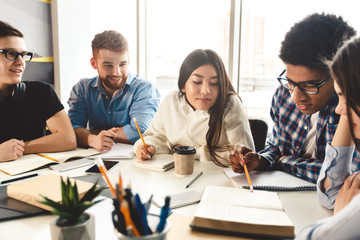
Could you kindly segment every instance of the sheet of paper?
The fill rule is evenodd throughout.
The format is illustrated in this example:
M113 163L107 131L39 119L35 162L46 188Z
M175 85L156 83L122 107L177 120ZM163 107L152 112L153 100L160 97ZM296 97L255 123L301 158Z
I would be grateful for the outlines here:
M218 187L212 186L207 186L202 196L201 201L203 203L218 205L227 205L244 207L251 208L271 209L276 210L282 211L283 209L282 204L279 198L277 193L273 192L261 191L256 191L250 192L249 190L233 188Z
M90 157L92 158L96 158L99 157L103 159L131 159L133 156L133 149L132 151L133 145L129 144L117 143L118 144L114 144L114 145L110 151L107 151L95 156Z
M249 173L251 181L253 186L268 186L285 187L294 188L303 186L316 187L316 184L307 181L282 171L253 171ZM222 171L226 174L236 187L241 188L248 185L247 179L245 174L240 174L233 172L231 168L227 168Z

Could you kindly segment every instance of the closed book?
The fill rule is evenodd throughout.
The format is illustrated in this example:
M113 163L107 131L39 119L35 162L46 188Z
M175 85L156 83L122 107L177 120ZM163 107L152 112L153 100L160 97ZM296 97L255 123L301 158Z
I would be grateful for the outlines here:
M43 200L42 196L48 197L50 199L56 202L61 202L62 198L61 189L61 176L53 174L48 174L40 176L30 179L21 181L7 186L7 196L27 203L46 210L50 210L52 208L39 202ZM80 180L76 180L76 184L78 188L78 192L81 198L93 185L92 183L86 182ZM74 184L74 178L69 180ZM64 182L67 178L63 177Z
M294 237L294 225L283 210L282 204L277 194L273 192L255 190L251 192L248 190L235 188L207 186L204 191L200 202L194 214L194 219L191 227L199 229L212 231L217 230L221 232L244 235L256 235L276 237Z
M162 171L164 172L174 167L174 164L173 155L167 154L159 154L157 155L153 155L151 159L147 160L141 160L137 158L136 159L134 165L134 166L147 169L158 171Z

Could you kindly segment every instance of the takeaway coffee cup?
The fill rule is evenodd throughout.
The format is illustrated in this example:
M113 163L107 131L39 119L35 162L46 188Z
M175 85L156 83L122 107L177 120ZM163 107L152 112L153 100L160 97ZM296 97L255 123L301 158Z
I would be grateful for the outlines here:
M188 146L179 146L181 147L176 147L173 149L174 153L174 159L175 171L177 175L185 176L186 175L190 175L193 173L195 156L196 151L194 147Z

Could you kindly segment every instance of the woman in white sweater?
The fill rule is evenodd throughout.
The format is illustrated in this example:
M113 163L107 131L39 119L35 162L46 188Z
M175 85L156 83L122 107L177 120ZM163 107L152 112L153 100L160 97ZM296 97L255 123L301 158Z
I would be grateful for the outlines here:
M172 92L163 100L155 116L151 122L149 127L144 134L144 139L148 148L147 152L140 139L134 145L134 150L138 158L145 160L150 159L152 154L170 153L175 146L192 146L196 148L197 154L197 158L201 161L211 161L220 166L229 166L228 157L230 153L236 145L246 145L254 150L254 145L247 117L239 97L236 93L228 77L223 63L221 59L214 51L198 49L192 52L186 57L181 66L178 82L178 86L179 90Z

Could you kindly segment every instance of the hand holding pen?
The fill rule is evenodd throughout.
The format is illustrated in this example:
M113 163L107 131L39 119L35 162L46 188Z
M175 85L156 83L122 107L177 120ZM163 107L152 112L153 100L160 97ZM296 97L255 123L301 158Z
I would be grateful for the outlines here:
M141 159L142 160L147 160L152 158L150 157L156 153L154 146L150 145L146 145L147 147L147 151L143 145L138 145L137 149L136 150L136 154L137 158Z
M232 168L234 172L239 173L245 173L244 164L246 164L248 172L249 171L250 172L254 170L259 170L263 169L262 164L263 161L261 156L257 153L255 152L251 149L245 146L238 146L234 151L234 153L229 155L229 161Z
M117 136L116 132L120 129L118 128L114 128L107 130L103 130L98 133L100 134L94 135L91 134L89 137L89 144L92 148L93 147L99 151L107 151L111 150L111 149L116 142L115 140Z
M138 146L136 151L136 155L139 159L144 160L150 159L152 155L154 155L156 152L155 147L151 145L147 145L145 142L141 132L139 126L135 117L133 117L133 120L137 128L138 132L143 144Z

